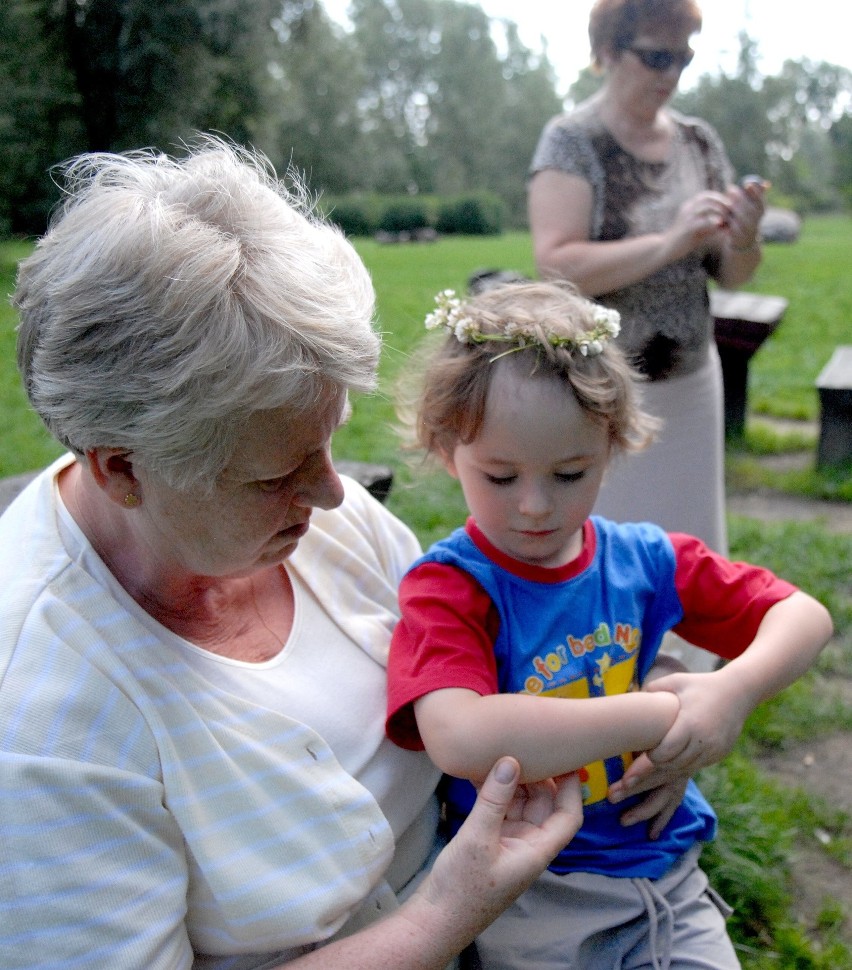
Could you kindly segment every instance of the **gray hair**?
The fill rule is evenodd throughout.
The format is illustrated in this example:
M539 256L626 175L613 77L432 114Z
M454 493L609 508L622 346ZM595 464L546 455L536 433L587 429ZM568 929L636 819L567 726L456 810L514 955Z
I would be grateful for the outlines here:
M30 402L54 437L79 455L96 446L127 448L141 464L178 489L211 483L229 461L247 418L258 411L286 406L305 414L331 389L366 391L374 388L381 341L373 329L374 293L367 269L340 231L315 217L301 181L291 173L285 186L263 155L205 135L178 160L146 149L125 154L86 154L63 165L67 196L52 226L20 268L13 301L19 311L18 364Z

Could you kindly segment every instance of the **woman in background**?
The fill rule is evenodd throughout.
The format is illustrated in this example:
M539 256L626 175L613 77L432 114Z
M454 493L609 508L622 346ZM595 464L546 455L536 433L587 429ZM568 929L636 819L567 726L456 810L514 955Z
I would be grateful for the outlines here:
M764 186L759 179L745 187L734 186L732 169L716 132L700 119L684 117L668 106L683 70L692 60L691 38L701 27L701 13L694 0L597 0L591 11L589 31L594 65L606 75L602 89L572 112L552 119L544 129L531 165L529 213L538 273L571 280L583 293L620 312L623 330L618 343L645 377L644 408L664 421L659 442L642 453L628 456L609 470L594 511L618 521L652 520L670 531L690 532L723 556L727 551L724 491L724 426L722 373L714 341L707 286L709 278L730 289L748 281L762 258L758 228L763 209Z

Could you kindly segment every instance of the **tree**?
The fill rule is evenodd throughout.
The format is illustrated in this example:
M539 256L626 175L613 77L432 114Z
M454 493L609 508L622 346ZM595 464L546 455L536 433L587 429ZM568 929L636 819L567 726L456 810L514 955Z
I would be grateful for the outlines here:
M840 167L835 160L836 150L829 135L831 124L841 116L843 104L852 96L852 72L835 65L807 61L786 61L779 76L761 77L757 70L757 44L745 34L740 34L741 50L736 75L702 76L694 89L678 95L674 103L685 112L703 117L718 130L737 174L741 175L753 172L765 175L771 180L777 194L791 198L803 211L836 206L837 198L834 174Z
M852 72L845 68L823 62L815 63L806 59L801 61L785 61L780 75L765 78L762 89L766 98L768 116L772 119L774 136L767 147L772 164L773 180L780 190L799 199L803 207L813 209L831 207L837 200L833 172L837 167L835 160L836 147L829 134L831 127L843 114L843 104L847 105L852 97Z
M285 0L274 23L277 41L273 64L276 96L275 119L277 152L284 162L288 162L305 174L313 190L338 193L370 186L372 171L359 102L364 81L364 73L359 52L352 38L330 21L322 7L311 0Z
M53 0L7 0L0 10L3 93L0 97L0 147L6 167L0 185L7 222L14 231L40 232L57 193L48 176L49 168L68 156L85 151L117 151L151 145L169 150L199 130L217 128L238 140L249 141L270 115L265 93L272 33L271 20L274 0ZM25 151L16 150L24 137Z
M62 48L77 97L88 151L120 150L155 141L165 132L185 134L192 104L205 103L210 82L205 73L202 21L192 0L171 0L155 4L142 0L64 0L51 6L53 13L45 21L46 32Z
M434 174L427 148L426 126L432 102L439 91L430 67L440 49L440 6L445 0L354 0L349 13L354 25L354 37L364 59L366 79L362 94L366 130L371 138L380 141L388 161L384 184L389 191L431 191L434 186Z
M281 8L280 0L194 0L200 21L202 50L198 55L198 67L208 80L199 90L204 96L191 98L195 106L188 122L200 131L221 131L238 143L255 145L271 155L278 143L277 94L270 66L279 54L279 41L274 24Z
M154 146L169 152L197 131L218 131L239 142L260 147L282 171L289 162L306 173L313 190L337 195L357 189L394 193L490 191L504 199L513 225L524 222L526 169L544 123L563 108L547 53L533 53L521 42L514 22L488 18L478 6L458 0L352 0L350 32L330 21L319 0L3 0L0 13L0 232L40 232L58 193L49 176L50 167L77 152ZM848 106L852 97L852 72L831 64L787 61L777 77L760 77L756 43L744 33L735 75L705 76L674 103L684 111L707 119L720 132L737 173L760 172L802 207L824 207L850 195ZM569 100L576 104L599 87L602 79L586 69L570 89Z
M852 209L852 114L844 113L832 126L829 131L829 135L834 151L834 169L832 181L838 192L843 199L847 208Z
M694 89L677 96L674 104L686 114L701 117L710 123L719 133L735 172L739 177L753 173L770 176L767 147L774 135L775 130L767 114L765 101L760 91L754 89L744 78L704 75Z
M490 31L490 23L481 8L466 4L430 2L422 6L432 8L434 18L430 27L430 39L435 44L434 53L424 66L427 86L422 137L428 147L433 186L446 193L456 193L464 189L492 187L496 157L504 120L505 86L501 65Z
M3 233L34 234L41 231L57 193L48 173L51 165L81 149L84 143L82 126L79 122L76 97L68 77L60 45L42 29L48 4L8 0L0 8L0 172L0 229Z
M393 188L411 191L455 192L467 189L489 189L501 195L509 204L514 221L522 218L526 167L544 122L562 106L555 92L555 74L545 55L538 58L521 43L514 23L491 21L478 6L453 0L354 0L351 12L357 43L363 54L367 78L363 101L368 132L376 136L404 179ZM501 32L505 54L499 53L494 40Z
M563 102L556 92L556 73L545 52L541 56L535 55L519 40L517 25L507 20L504 26L507 53L503 61L503 74L505 85L503 116L500 127L501 137L492 155L493 173L490 188L504 200L512 224L523 225L526 221L526 182L530 162L544 125L549 119L563 110Z
M601 72L591 67L585 67L578 75L576 79L569 88L568 101L572 106L577 106L597 92L602 86L605 78Z

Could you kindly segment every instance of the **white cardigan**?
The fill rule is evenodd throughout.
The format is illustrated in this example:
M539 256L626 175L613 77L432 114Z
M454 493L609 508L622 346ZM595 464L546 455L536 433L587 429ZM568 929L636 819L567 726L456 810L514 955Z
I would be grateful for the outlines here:
M2 822L0 965L84 967L258 967L296 954L340 930L372 894L369 912L379 914L394 902L381 878L394 852L394 837L380 807L367 789L344 770L314 727L249 702L213 684L185 661L186 644L142 612L110 575L58 500L54 476L72 459L67 455L38 477L0 518L0 770L0 818ZM401 574L420 551L413 534L354 482L346 479L346 500L339 510L313 513L311 527L287 566L296 588L308 589L340 631L339 649L361 649L376 661L377 677L384 677L388 640L397 616L396 588ZM408 763L411 785L420 785L425 813L438 775L421 754Z

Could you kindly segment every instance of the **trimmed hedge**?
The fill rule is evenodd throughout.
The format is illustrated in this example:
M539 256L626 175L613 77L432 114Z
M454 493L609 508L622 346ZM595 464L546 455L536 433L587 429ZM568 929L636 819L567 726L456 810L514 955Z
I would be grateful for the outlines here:
M492 194L483 192L470 195L464 195L444 203L440 207L435 229L442 234L485 235L496 235L502 232L503 224L503 206L501 200Z
M428 227L430 222L425 205L419 200L414 198L390 202L379 219L378 230L382 232L391 233L410 232Z
M339 200L332 208L326 208L321 203L320 208L324 216L332 221L342 229L347 236L370 236L374 231L372 221L365 207L354 200L344 199Z
M450 197L434 196L388 196L357 194L337 197L327 196L319 198L318 209L327 218L336 224L349 236L370 236L379 233L414 233L423 229L432 229L441 234L476 235L495 235L503 232L504 206L499 197L487 192L469 192Z

